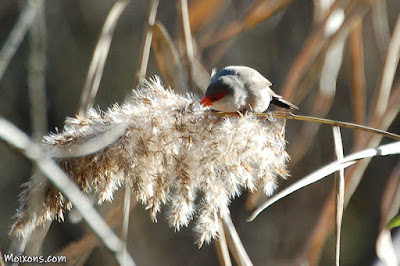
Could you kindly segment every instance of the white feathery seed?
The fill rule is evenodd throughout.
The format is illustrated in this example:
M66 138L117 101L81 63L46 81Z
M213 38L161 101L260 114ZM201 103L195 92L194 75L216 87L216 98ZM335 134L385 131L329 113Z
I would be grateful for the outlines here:
M84 192L95 191L98 196L98 202L112 201L114 192L124 183L130 184L134 196L149 209L152 220L157 221L157 215L163 205L169 206L168 218L170 225L178 230L187 225L194 219L196 223L195 229L198 235L198 242L200 246L216 237L219 227L219 220L223 212L229 212L228 207L231 199L239 195L243 189L255 190L262 189L267 195L271 195L276 187L278 175L284 178L288 175L286 164L289 158L285 150L285 143L282 125L275 121L258 119L250 113L240 116L219 116L199 104L200 100L192 95L178 95L169 89L164 88L159 78L152 78L143 87L133 91L131 99L122 105L115 105L106 112L91 110L86 117L67 118L62 132L50 134L44 137L44 148L51 154L66 154L97 138L101 138L116 128L123 129L109 138L110 144L89 154L77 157L61 156L54 158L57 162ZM22 204L16 216L17 220L12 229L12 234L22 235L29 226L36 226L53 219L63 220L63 212L69 209L70 205L60 192L49 183L43 181L43 176L34 177L26 184L26 188L21 197ZM32 204L33 200L40 201L42 205ZM41 210L32 206L44 206ZM38 181L41 186L38 190Z

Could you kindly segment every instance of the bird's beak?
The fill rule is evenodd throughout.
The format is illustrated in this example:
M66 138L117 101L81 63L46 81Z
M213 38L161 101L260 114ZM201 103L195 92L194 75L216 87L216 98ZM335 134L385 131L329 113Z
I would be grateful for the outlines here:
M204 107L209 106L213 104L205 95L204 97L200 103L200 104L204 106Z

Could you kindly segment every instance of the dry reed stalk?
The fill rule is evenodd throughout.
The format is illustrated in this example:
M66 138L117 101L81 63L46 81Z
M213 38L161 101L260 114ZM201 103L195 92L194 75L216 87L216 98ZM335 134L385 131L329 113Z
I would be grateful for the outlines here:
M229 266L233 265L232 264L229 253L229 249L227 243L227 241L225 235L225 231L222 223L222 219L220 219L220 230L218 233L218 239L215 243L215 247L216 247L218 258L220 265Z
M363 25L361 20L360 23L355 27L350 35L349 42L351 56L352 68L352 80L353 84L352 89L352 108L354 115L354 122L357 124L365 124L366 120L366 102L367 98L366 91L366 84L364 70L364 54L363 41L362 39L363 37L362 33ZM354 139L356 142L360 138L360 132L356 131L355 130Z
M341 235L342 221L344 209L344 196L345 188L344 171L344 167L335 173L335 181L336 203L336 208L335 213L336 219L335 230L336 228L335 235L335 258L336 266L340 266L340 245ZM343 146L342 139L339 126L333 127L333 131L335 147L335 154L338 161L343 159L344 155L343 154Z
M187 79L190 92L194 92L193 83L193 72L194 52L192 36L190 24L189 17L188 5L187 0L181 0L180 3L182 23L183 30L185 42L186 58Z
M154 25L153 30L152 46L157 65L162 75L163 80L169 87L174 88L174 91L181 94L189 93L189 89L187 79L185 76L183 66L179 56L178 51L175 45L172 41L172 39L165 27L161 22L157 21ZM207 79L209 76L207 74Z
M153 27L155 23L159 1L160 0L152 0L149 11L147 28L144 36L143 43L142 52L141 54L142 56L139 68L138 77L138 82L139 86L143 86L145 80L147 69L149 58L151 45L152 41Z
M115 3L110 11L104 24L100 35L94 52L83 89L81 97L79 113L80 116L84 116L93 106L94 100L98 90L102 76L105 64L109 51L114 31L116 27L118 21L122 13L130 1L128 0L120 0Z
M11 60L21 43L24 37L31 26L35 18L40 11L40 4L33 1L28 1L24 7L12 31L11 31L7 40L0 50L0 80L2 79L5 72Z
M334 195L331 193L326 203L310 238L306 252L308 253L307 256L311 262L317 262L326 239L329 233L332 229L331 219L334 215ZM398 103L400 100L400 83L397 83L389 101L388 107L386 111L383 115L372 120L371 121L369 126L377 128L386 129L390 126L400 111L400 106ZM346 182L345 205L346 206L362 178L363 174L370 162L371 158L367 158L362 160L354 166L349 168L347 172ZM382 135L375 135L363 137L353 148L353 152L364 149L368 147L377 147L382 138Z

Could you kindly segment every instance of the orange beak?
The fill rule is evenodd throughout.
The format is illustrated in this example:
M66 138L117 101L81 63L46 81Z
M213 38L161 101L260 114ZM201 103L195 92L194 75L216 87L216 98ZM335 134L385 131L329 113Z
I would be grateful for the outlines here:
M209 106L213 104L213 102L211 102L205 95L204 97L200 103L202 105L205 107Z

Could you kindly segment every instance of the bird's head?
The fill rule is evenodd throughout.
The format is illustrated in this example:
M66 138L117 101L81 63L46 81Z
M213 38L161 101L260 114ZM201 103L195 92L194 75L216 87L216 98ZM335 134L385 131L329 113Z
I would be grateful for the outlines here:
M222 99L227 95L229 90L224 86L221 86L221 84L212 83L208 88L204 97L201 102L202 105L204 106L208 106L213 105L213 103L217 102Z
M210 106L213 110L225 112L236 112L237 108L234 101L234 90L231 84L223 79L217 79L210 83L207 89L204 97L200 103L204 106Z

